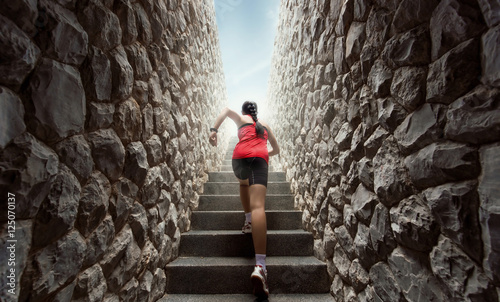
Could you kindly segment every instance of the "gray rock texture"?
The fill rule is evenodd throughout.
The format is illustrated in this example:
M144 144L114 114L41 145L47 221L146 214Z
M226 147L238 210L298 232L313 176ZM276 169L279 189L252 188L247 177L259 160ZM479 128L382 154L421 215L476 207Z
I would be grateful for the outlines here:
M6 291L7 261L0 261L1 280L0 301L156 301L165 295L166 280L165 265L177 257L181 232L189 229L191 211L197 204L209 171L216 171L225 155L208 144L208 132L216 116L226 103L225 87L213 2L151 1L128 1L21 0L3 1L0 17L0 165L2 200L9 193L15 194L16 236L16 290L14 296ZM1 244L6 250L7 216L1 215ZM218 141L224 149L229 138L227 134ZM2 201L0 213L7 213L8 205Z
M332 280L331 292L336 301L442 301L497 301L500 292L499 269L498 192L498 156L500 137L498 117L500 1L419 0L369 1L298 1L282 0L268 91L269 112L281 150L281 158L272 158L271 165L283 168L295 195L296 207L303 211L303 228L323 235L315 237L316 254L325 257ZM326 219L322 219L321 202L328 202ZM365 282L366 271L370 280Z

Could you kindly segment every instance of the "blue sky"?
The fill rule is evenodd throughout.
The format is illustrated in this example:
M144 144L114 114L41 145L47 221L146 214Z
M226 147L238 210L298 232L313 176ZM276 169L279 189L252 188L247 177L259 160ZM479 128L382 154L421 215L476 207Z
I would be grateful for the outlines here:
M246 100L250 99L257 102L259 109L265 109L266 103L267 86L276 30L278 23L280 0L214 0L221 53L224 69L228 99L228 106L237 112L241 112L241 104Z

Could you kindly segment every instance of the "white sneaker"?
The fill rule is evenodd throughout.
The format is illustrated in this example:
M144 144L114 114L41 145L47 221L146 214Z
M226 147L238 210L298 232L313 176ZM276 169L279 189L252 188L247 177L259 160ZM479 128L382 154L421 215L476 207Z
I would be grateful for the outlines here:
M252 229L251 222L245 222L245 223L242 229L242 233L246 234L250 234L252 233Z
M267 271L263 271L265 270L260 265L256 265L252 274L251 275L251 280L254 287L253 291L254 295L260 298L268 298L269 294L269 290L267 282Z

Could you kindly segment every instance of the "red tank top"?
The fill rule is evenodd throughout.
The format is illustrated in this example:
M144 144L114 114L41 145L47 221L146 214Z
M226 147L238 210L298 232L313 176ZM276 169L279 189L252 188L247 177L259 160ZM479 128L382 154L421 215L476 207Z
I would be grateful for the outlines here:
M263 136L258 136L256 132L255 127L256 123L255 122L252 124L248 123L241 126L238 130L238 135L239 141L235 147L233 154L232 159L238 159L254 157L259 157L265 159L267 163L269 159L267 145L268 133L266 128L264 126L264 132Z

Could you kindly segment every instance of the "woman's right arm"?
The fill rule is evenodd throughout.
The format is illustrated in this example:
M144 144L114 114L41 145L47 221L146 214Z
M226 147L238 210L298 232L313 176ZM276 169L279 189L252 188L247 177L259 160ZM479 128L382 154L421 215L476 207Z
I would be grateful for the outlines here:
M241 116L234 111L227 107L225 107L221 112L218 117L217 117L213 128L218 129L227 117L231 118L236 124L238 127L241 126L242 122ZM213 131L210 136L210 142L213 146L217 146L217 132Z

